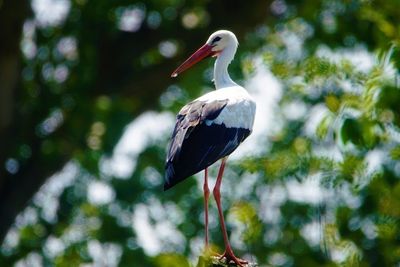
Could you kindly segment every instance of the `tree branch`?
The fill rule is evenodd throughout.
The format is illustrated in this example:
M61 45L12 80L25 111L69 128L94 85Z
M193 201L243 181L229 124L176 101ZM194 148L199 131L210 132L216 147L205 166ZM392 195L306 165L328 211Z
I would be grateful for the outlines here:
M235 267L239 266L233 263L227 264L224 260L220 260L218 256L212 256L209 258L204 257L206 256L200 256L198 262L197 267ZM244 267L256 267L259 265L258 264L253 262L249 262L249 263L244 265Z

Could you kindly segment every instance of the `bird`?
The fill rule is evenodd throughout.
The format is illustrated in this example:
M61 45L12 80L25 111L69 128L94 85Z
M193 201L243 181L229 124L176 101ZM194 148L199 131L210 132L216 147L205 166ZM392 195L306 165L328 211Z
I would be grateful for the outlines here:
M215 57L214 72L214 78L215 90L201 96L182 107L176 117L176 122L168 149L165 167L165 176L164 191L169 189L178 183L195 174L204 170L204 182L203 186L205 215L204 219L205 229L205 246L208 247L208 202L210 191L208 184L208 167L221 159L221 163L213 191L218 210L218 214L224 241L225 250L219 259L225 259L227 263L233 262L240 266L248 262L235 256L229 241L222 210L220 189L225 166L229 155L252 133L256 109L256 103L246 90L231 79L227 68L235 56L238 46L238 40L233 32L226 30L218 30L210 35L207 41L172 73L170 77L175 77L195 64L208 57Z

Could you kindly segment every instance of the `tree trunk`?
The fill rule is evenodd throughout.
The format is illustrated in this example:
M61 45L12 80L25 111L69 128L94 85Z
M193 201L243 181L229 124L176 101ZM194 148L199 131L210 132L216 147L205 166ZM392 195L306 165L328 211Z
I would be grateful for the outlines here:
M15 122L16 98L20 87L21 65L20 42L22 34L23 24L30 13L30 5L28 1L24 0L6 0L0 2L0 37L2 41L0 43L0 165L0 216L1 220L0 227L0 241L2 240L7 230L14 219L16 214L24 206L18 205L18 209L9 204L16 198L7 199L10 188L8 188L8 181L4 164L9 156L9 152L13 149L13 144L12 139ZM18 181L12 181L18 184ZM15 190L20 187L14 187Z

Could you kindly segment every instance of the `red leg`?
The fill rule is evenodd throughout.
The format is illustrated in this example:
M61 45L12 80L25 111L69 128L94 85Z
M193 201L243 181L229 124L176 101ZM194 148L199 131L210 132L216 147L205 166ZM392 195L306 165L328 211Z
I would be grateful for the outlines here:
M208 171L207 167L204 171L205 176L204 179L204 184L203 188L204 194L204 205L205 215L204 219L205 225L205 246L207 250L208 248L208 240L209 242L208 235L208 200L210 192L209 190L208 183Z
M225 251L221 258L226 258L228 263L232 261L236 263L238 266L242 266L247 263L247 261L237 258L234 254L229 241L227 233L222 210L221 203L220 188L222 180L224 170L227 157L226 157L222 159L222 160L217 179L215 186L213 190L213 194L217 204L219 217L225 246Z

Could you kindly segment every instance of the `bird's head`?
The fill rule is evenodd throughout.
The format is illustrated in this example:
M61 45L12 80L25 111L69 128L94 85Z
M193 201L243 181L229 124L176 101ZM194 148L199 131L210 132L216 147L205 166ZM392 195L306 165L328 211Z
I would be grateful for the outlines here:
M206 43L195 52L184 62L171 74L171 77L175 77L182 72L189 68L203 59L212 56L219 56L224 50L231 49L235 52L238 45L237 37L231 32L226 30L219 30L210 35Z
M210 35L206 43L211 49L212 53L213 52L211 56L218 56L224 49L228 47L237 48L238 44L237 38L236 37L232 32L225 30L219 30Z

